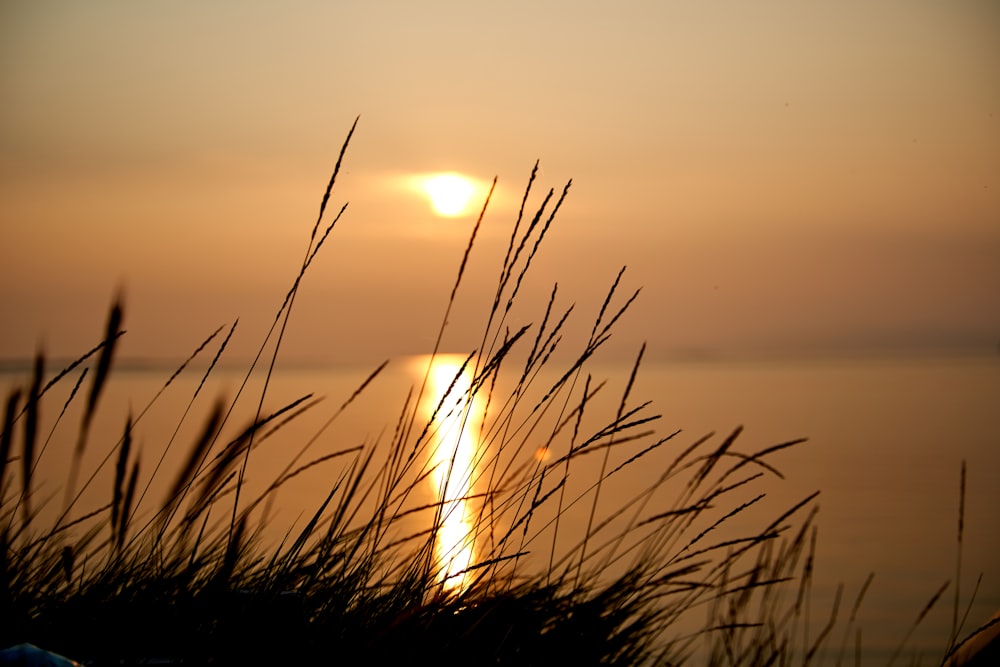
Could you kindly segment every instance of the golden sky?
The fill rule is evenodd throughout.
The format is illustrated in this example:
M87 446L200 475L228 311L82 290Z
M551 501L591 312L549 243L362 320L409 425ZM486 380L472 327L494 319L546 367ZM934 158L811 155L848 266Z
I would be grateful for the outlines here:
M655 355L685 350L758 351L947 345L989 348L1000 340L1000 4L985 1L535 2L91 2L6 0L0 14L0 358L30 355L40 340L52 354L77 354L98 340L108 302L119 285L126 291L130 354L181 357L217 326L241 317L241 350L254 349L300 263L323 189L349 126L361 116L333 202L351 204L303 289L288 341L291 357L364 360L425 351L440 319L474 216L440 217L408 183L424 173L459 172L485 183L499 177L496 201L487 215L454 345L478 323L493 293L487 288L531 166L541 160L540 187L574 184L524 302L542 303L557 279L566 304L577 300L583 329L621 264L629 266L625 287L644 289L618 340L629 349L646 339Z

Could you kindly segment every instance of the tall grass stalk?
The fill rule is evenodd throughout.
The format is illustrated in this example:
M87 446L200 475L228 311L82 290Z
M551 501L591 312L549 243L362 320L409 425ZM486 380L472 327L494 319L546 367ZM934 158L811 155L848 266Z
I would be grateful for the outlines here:
M213 402L160 500L153 498L153 482L166 475L166 456L237 329L233 322L160 450L141 452L133 434L145 411L125 416L121 439L104 445L106 453L83 489L114 459L108 501L85 508L77 481L102 393L110 380L125 310L120 297L111 307L103 340L44 384L44 358L39 352L29 386L8 392L0 450L0 646L29 641L91 664L292 664L308 662L476 664L645 664L780 665L818 662L835 624L839 598L818 633L809 627L809 589L815 553L816 493L769 518L759 518L766 482L781 478L774 455L803 441L793 440L749 452L740 451L742 428L717 441L713 433L682 446L680 430L659 434L651 401L633 399L645 347L640 350L620 398L607 414L601 402L611 383L593 374L592 365L640 293L624 289L625 269L618 272L591 323L576 324L577 306L560 302L556 284L538 321L521 321L514 303L531 286L530 270L570 190L550 190L530 213L538 163L530 174L480 334L450 383L469 380L460 398L428 397L429 370L402 401L392 434L361 443L336 441L335 424L387 367L383 362L333 410L314 435L289 447L286 461L254 495L246 482L257 452L281 437L286 426L323 405L308 392L272 411L264 409L291 311L310 267L346 210L345 203L328 223L326 214L357 120L340 151L295 276L234 397ZM89 370L91 381L74 441L63 506L49 526L40 522L53 497L39 497L33 479L52 456L47 448ZM314 508L302 508L304 521L277 527L267 525L276 495L317 468L331 481ZM469 505L475 558L460 572L450 572L437 556L436 544L457 504ZM464 249L431 355L438 356L493 193L491 188ZM36 447L39 418L48 391L84 365L43 447ZM464 470L455 450L436 457L446 421L479 433L474 462ZM646 486L614 501L608 487L639 465L663 471ZM152 401L214 343L224 325L206 338L167 380ZM435 459L447 469L445 488L428 498ZM259 395L244 391L262 359L267 359ZM251 419L234 429L230 421L236 407L249 402ZM870 578L857 598L841 643L842 654ZM19 477L12 472L16 431L23 435ZM570 342L573 325L590 332L575 349ZM148 473L140 464L142 456L157 461ZM585 518L581 535L567 526Z

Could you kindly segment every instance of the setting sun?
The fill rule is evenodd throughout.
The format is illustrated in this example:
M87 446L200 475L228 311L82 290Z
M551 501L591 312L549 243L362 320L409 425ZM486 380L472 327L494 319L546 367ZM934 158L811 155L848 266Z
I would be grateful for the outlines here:
M424 183L423 188L430 199L431 205L437 214L447 217L457 217L467 212L476 188L471 180L456 173L445 173L429 177Z

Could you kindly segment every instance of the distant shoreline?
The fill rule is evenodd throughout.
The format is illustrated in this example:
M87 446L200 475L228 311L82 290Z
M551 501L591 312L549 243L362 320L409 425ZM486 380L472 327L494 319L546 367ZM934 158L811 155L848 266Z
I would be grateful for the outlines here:
M963 346L926 348L913 346L904 348L872 348L868 349L848 348L769 350L749 350L741 351L688 348L668 350L658 355L647 355L643 360L643 364L689 364L832 363L962 361L1000 359L1000 349L993 349L983 346ZM370 368L380 362L374 359L366 360L297 359L278 360L274 370L289 372L353 370ZM183 360L135 357L118 359L115 363L115 371L127 373L172 372L178 369ZM33 358L0 358L0 375L18 375L32 372L34 363ZM252 362L251 358L217 363L216 370L220 372L245 372ZM46 358L45 363L48 374L54 374L71 365L76 359L65 357ZM595 363L619 364L633 363L635 358L610 356ZM205 370L210 366L207 362L196 360L187 365L188 370ZM421 356L417 354L403 354L390 358L391 362ZM264 372L267 366L259 362L254 372Z

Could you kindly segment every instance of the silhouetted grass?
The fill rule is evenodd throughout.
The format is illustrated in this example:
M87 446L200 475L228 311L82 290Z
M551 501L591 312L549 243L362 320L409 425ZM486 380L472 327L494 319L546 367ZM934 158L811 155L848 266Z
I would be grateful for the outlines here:
M567 354L565 338L575 306L558 306L556 286L538 323L515 321L512 307L570 186L546 193L535 214L526 216L538 166L530 174L479 343L461 367L472 379L462 399L440 397L430 419L420 417L429 377L406 398L389 441L344 446L310 456L313 445L386 366L378 366L311 439L291 448L292 458L254 498L245 480L255 451L318 401L308 393L270 413L263 409L290 313L307 271L347 206L326 224L326 211L354 127L350 128L327 188L301 265L234 399L215 401L161 500L150 499L150 481L168 474L160 465L237 327L235 322L217 348L185 410L146 479L132 431L146 410L126 415L121 438L77 490L78 477L102 391L110 380L125 310L119 298L111 308L103 341L43 385L45 357L38 353L28 389L12 388L7 398L0 450L0 646L29 641L93 665L141 664L153 659L176 664L621 664L787 665L817 662L835 627L841 591L823 625L811 627L809 595L815 548L815 493L768 520L754 516L768 479L782 476L770 459L799 439L747 453L737 450L741 428L716 442L711 435L680 446L680 431L658 434L651 402L632 399L644 352L640 349L624 390L609 414L594 414L609 384L590 374L591 363L638 295L638 289L622 295L625 270L617 273L580 348ZM474 507L475 559L452 588L434 547L455 498L425 499L441 423L450 417L481 434L474 469L459 470L454 452L446 464ZM48 526L36 519L53 497L38 497L31 479L47 448L36 448L39 415L47 391L97 354L75 441L62 509ZM275 493L321 465L332 481L324 499L275 543L263 535ZM613 503L604 489L623 472L641 464L663 470L647 487ZM437 355L490 198L486 200L459 265L433 350ZM108 503L82 509L83 493L113 461ZM221 326L165 381L164 390L198 356L210 352ZM235 406L252 402L250 422L226 436ZM841 660L870 578L858 594L840 642ZM248 379L264 365L265 386L256 397L244 394ZM574 512L587 519L581 538L564 526ZM55 423L56 427L89 370L85 365ZM593 455L601 461L592 480L583 459ZM961 628L956 612L948 650L955 648ZM486 405L481 417L468 409L474 397ZM944 592L943 586L917 619L915 627ZM20 453L14 451L16 430L24 434ZM9 464L20 460L20 479Z

